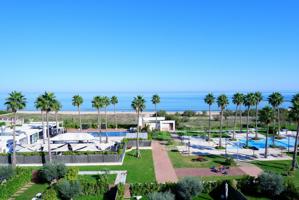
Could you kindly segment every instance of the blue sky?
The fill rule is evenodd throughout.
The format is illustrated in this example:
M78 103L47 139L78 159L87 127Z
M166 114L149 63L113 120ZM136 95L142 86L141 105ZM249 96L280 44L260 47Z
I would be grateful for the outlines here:
M287 91L298 91L299 81L299 1L295 0L275 1L276 0L212 1L196 0L192 1L158 0L114 0L98 1L94 0L80 1L67 0L35 1L11 1L0 1L0 66L1 72L0 91L20 90L25 91L69 91L73 92L88 91L215 91L253 90L270 91L274 90Z

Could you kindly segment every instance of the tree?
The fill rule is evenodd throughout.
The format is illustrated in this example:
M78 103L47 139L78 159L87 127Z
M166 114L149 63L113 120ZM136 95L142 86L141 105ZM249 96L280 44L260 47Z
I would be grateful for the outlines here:
M44 105L42 95L41 95L39 96L38 96L35 102L35 106L37 110L38 108L41 112L41 120L42 124L43 140L43 144L45 144L46 133L44 129L45 129L44 124L44 114L45 108L43 107Z
M195 177L185 177L177 183L176 190L179 198L178 199L186 200L190 200L194 197L201 193L203 190L204 189L202 181Z
M62 107L61 103L57 100L55 98L53 106L53 110L55 113L56 128L58 134L58 126L59 128L58 119L58 113L61 109Z
M97 111L97 124L98 130L100 137L100 142L102 142L101 129L101 119L100 110L104 105L103 101L103 97L99 96L95 96L92 101L92 107L96 109Z
M294 170L296 169L294 168L298 168L297 157L298 142L299 132L299 93L295 95L294 95L291 101L292 105L290 108L289 116L290 118L291 119L297 123L297 131L295 140L293 156L291 169Z
M208 137L208 141L212 140L211 139L211 107L215 100L215 98L212 93L210 93L206 95L204 100L207 105L208 103L209 107L209 124Z
M113 104L114 110L114 117L115 129L118 129L117 121L116 116L116 104L118 104L118 98L116 96L112 96L110 101L111 101L112 106Z
M223 112L229 103L229 101L226 95L222 94L224 95L220 95L217 99L217 102L218 106L220 109L220 127L219 142L219 147L222 147L222 140L223 126L222 128L223 122Z
M83 98L79 95L75 95L74 97L73 95L72 104L73 106L77 107L78 111L79 118L80 132L82 132L82 124L80 111L80 107L83 103Z
M172 195L172 193L168 191L169 192L155 192L148 194L147 199L150 200L175 200L175 197L173 193Z
M56 185L57 189L59 191L59 195L63 198L61 199L70 200L71 200L80 194L81 190L80 186L80 182L78 181L71 181L63 180Z
M274 112L272 108L268 106L267 106L265 107L261 110L260 109L259 117L259 121L265 125L266 126L267 126L266 138L265 143L265 153L264 155L266 159L268 155L268 137L270 124L274 121L275 117Z
M246 125L247 123L246 139L246 147L250 146L248 145L249 141L249 118L251 105L252 106L256 104L256 100L255 95L254 93L249 93L245 96L244 101L244 105L246 106L247 110L247 121Z
M108 124L107 111L107 107L110 105L111 101L110 103L110 98L106 96L103 97L103 102L105 109L105 125L106 133L105 131L106 135L106 143L108 143L108 136L107 132Z
M140 128L139 123L140 113L142 113L145 109L146 107L145 102L146 102L144 98L141 96L137 96L136 98L135 96L131 104L131 107L136 111L137 115L137 129L136 146L136 157L139 158L140 158L141 154L140 155L139 144L139 136Z
M238 111L240 112L240 124L241 128L240 128L242 132L242 117L241 106L243 103L244 99L244 95L241 93L236 93L234 94L232 99L233 103L234 104L236 105L235 116L234 120L234 124L233 139L237 139L235 137L236 123L237 119Z
M152 96L152 100L151 100L155 107L155 111L156 123L155 122L156 125L156 129L158 129L158 125L157 114L157 104L161 103L160 102L160 98L158 94L156 94Z
M268 101L271 106L272 106L276 113L276 117L277 116L275 120L274 121L274 129L276 133L276 121L278 125L277 129L278 128L277 130L278 132L278 137L280 133L280 111L279 107L283 102L284 100L282 95L278 92L276 92L272 93L268 98ZM273 135L273 146L274 144L274 133Z
M267 173L263 172L258 178L258 185L262 193L263 193L272 197L278 195L282 193L284 189L284 180L282 176L278 174L272 173Z
M256 92L254 93L255 97L255 107L256 117L255 121L256 119L255 124L255 130L256 136L255 134L255 139L258 139L258 106L263 99L263 97L261 93L262 92Z
M14 91L10 93L8 98L6 100L5 105L7 106L7 110L13 112L14 116L14 120L12 124L13 128L13 152L12 165L14 169L16 166L16 129L17 115L17 111L20 110L24 109L26 106L26 99L21 92Z
M50 136L49 119L49 113L54 110L54 105L56 102L57 101L55 96L54 93L50 92L45 92L42 96L43 100L43 104L42 106L45 110L46 116L47 130L48 146L49 161L50 163L52 162L51 145Z

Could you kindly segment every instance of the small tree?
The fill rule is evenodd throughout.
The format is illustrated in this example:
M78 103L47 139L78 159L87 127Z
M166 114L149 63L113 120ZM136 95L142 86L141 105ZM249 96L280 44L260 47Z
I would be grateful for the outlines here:
M46 164L40 171L40 178L44 181L50 183L52 183L56 181L61 178L65 177L66 173L67 173L67 169L65 165L63 164Z
M173 194L170 192L163 192L165 193L159 192L152 192L154 193L150 193L148 196L148 200L174 200L175 198L174 194Z
M54 188L50 187L52 188L47 189L42 195L42 199L45 200L58 200L57 195L57 193Z
M79 169L76 167L72 167L68 169L66 175L66 179L70 181L74 181L78 179L78 175Z
M282 176L277 174L271 173L263 173L258 177L259 187L261 192L267 194L271 196L276 196L282 193L284 189L284 180Z
M179 199L186 200L190 200L194 197L201 193L203 190L203 183L198 178L192 177L187 177L178 182L177 187L177 192Z
M70 200L79 195L81 191L80 187L80 183L78 181L74 181L70 182L70 181L63 180L63 181L58 183L57 186L56 186L59 193L59 195L62 199L69 200Z

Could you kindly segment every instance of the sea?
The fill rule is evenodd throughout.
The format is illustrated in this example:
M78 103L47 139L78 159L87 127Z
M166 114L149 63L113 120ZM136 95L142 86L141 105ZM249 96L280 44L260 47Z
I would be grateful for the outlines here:
M204 111L208 109L208 106L204 103L204 98L207 92L159 92L158 95L160 96L161 100L160 104L156 105L158 110L164 110L170 112L181 112L187 110L200 111ZM131 107L131 102L135 96L140 95L144 97L146 101L146 107L145 111L149 112L154 111L154 106L151 101L152 95L157 93L151 92L93 92L82 92L78 94L84 98L84 102L81 107L81 111L94 111L91 104L92 98L97 95L110 97L114 95L118 97L119 101L116 107L117 111L134 111ZM72 96L73 96L79 93L69 92L56 92L55 95L57 99L61 102L63 111L75 111L76 109L72 104ZM27 104L24 110L31 111L35 111L34 103L36 98L43 92L23 92L23 93L27 100ZM285 100L281 107L286 108L290 107L290 101L292 97L297 92L281 92ZM229 97L230 103L226 109L234 110L236 106L232 103L231 99L234 93L235 92L215 92L214 95L216 97L222 94L225 94ZM0 92L0 110L6 110L4 103L8 95L8 92ZM271 92L264 92L263 95L264 100L259 105L260 108L268 104L267 99ZM219 109L216 103L210 108L214 111L218 111ZM113 110L113 107L111 104L108 108L109 112Z

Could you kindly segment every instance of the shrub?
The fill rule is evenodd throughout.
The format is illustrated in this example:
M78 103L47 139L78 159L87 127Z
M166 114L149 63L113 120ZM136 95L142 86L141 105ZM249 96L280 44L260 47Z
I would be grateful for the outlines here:
M237 165L236 164L235 160L231 157L227 157L224 162L224 165L231 166Z
M50 187L52 188L47 189L42 195L42 199L45 200L58 200L57 195L57 193L54 188Z
M79 169L76 167L72 167L68 169L66 175L66 179L70 181L74 181L78 179L78 175Z
M159 192L152 192L154 193L150 193L148 196L148 200L174 200L175 198L175 196L170 192L163 192L165 193Z
M116 200L123 200L124 198L124 192L125 188L123 184L122 185L121 183L117 185L117 196Z
M183 112L182 116L191 117L192 117L196 116L196 112L191 110L187 110Z
M7 180L12 177L15 173L15 172L11 166L4 166L0 167L0 183L1 183L5 180Z
M63 199L68 200L72 199L80 194L81 189L80 188L80 183L77 181L72 181L62 180L64 181L60 182L56 185L59 196Z
M263 173L258 177L259 187L260 191L265 194L267 194L271 196L275 196L280 194L284 189L283 181L283 177L280 175L272 173Z
M157 116L160 117L166 117L167 116L167 112L164 110L159 110L157 113ZM153 116L155 117L156 115L154 114Z
M295 200L299 199L299 188L297 188L292 180L288 179L285 182L285 187L284 191L280 194L280 198L279 199L291 200Z
M64 177L66 175L67 171L67 169L65 165L63 164L47 164L43 166L43 167L40 171L40 176L41 180L45 182L52 183L52 182Z
M177 183L177 192L179 199L186 200L190 200L194 197L196 196L203 191L203 185L202 181L195 177L186 177Z

